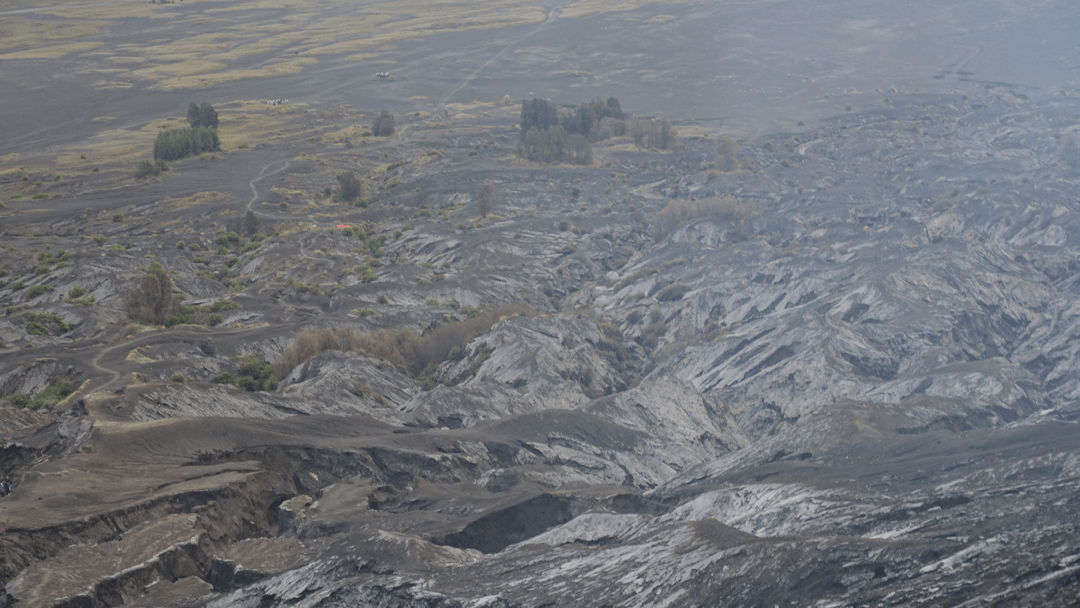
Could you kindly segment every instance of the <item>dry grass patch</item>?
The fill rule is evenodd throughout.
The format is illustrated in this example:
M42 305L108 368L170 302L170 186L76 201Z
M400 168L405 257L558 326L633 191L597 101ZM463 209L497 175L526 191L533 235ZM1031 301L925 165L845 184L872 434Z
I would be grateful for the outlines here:
M466 319L447 322L419 336L410 328L384 329L366 333L352 327L318 328L302 329L274 364L275 373L280 377L285 377L297 366L329 350L359 353L369 357L384 359L415 377L430 373L436 366L459 353L470 341L488 331L502 319L515 316L536 314L529 306L519 304L503 305L492 311L478 312Z
M198 59L162 64L130 71L130 76L141 80L158 80L203 74L219 71L226 69L226 64L219 61L214 61L206 59Z
M161 128L171 128L187 125L182 119L171 118L151 122L137 129L107 129L93 136L83 143L65 147L54 157L54 167L60 171L75 172L85 171L92 167L121 166L132 169L138 161L146 158L152 153L154 141Z
M316 64L317 60L310 58L298 58L269 64L259 68L241 69L236 69L219 72L169 78L149 88L154 90L167 91L197 89L207 88L228 82L254 78L264 78L295 74L301 71L304 67Z
M0 61L6 60L27 59L54 59L75 53L82 53L103 46L102 42L70 42L61 44L47 46L0 54Z
M211 204L228 202L232 199L227 193L216 191L201 191L186 197L179 197L175 198L169 197L165 198L162 202L165 209L184 209Z
M101 80L103 81L98 81L93 84L93 88L100 90L113 90L128 89L132 87L132 83L123 81L113 81Z
M247 147L283 141L301 136L302 131L305 135L311 135L303 125L293 119L304 114L306 106L302 104L295 104L287 106L270 106L261 102L244 101L232 103L219 108L220 123L218 129L221 141L222 150L228 152Z
M45 20L35 17L8 16L0 19L0 49L16 49L22 47L40 47L52 42L72 40L96 35L100 33L106 24L101 21L71 19Z
M696 200L680 199L673 200L653 216L651 222L655 238L663 238L682 226L704 220L741 226L751 215L751 209L731 195Z
M636 10L646 5L682 3L681 0L668 0L664 1L650 0L623 0L615 4L609 0L577 0L562 9L560 16L567 18L582 17L611 12L620 12Z

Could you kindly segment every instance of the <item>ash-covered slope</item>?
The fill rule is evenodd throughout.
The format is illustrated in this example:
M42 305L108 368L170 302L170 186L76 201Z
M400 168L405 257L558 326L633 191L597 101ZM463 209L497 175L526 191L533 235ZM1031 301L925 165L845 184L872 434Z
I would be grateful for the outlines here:
M513 437L516 445L494 463L491 446L460 449L482 465L473 484L504 495L535 485L549 489L480 509L453 533L405 534L366 524L353 525L329 557L230 594L214 605L270 603L480 606L683 606L833 603L840 605L1072 605L1080 596L1080 546L1075 541L1080 482L1075 305L1078 214L1075 168L1061 163L1058 137L1070 114L1057 103L1007 102L992 94L980 101L914 99L883 112L843 120L819 132L778 139L747 152L757 169L739 174L693 173L632 188L643 212L656 211L673 194L703 198L734 193L748 209L743 221L692 220L647 241L617 270L593 276L565 300L587 305L612 328L556 316L506 321L472 344L463 362L443 368L444 378L455 377L479 351L485 357L467 381L417 396L406 408L423 420L466 427L445 436ZM340 498L335 487L307 511L316 527ZM459 500L442 497L407 508L446 511ZM620 335L627 365L612 362Z
M1074 151L1078 98L965 81L965 94L892 94L875 109L848 113L805 129L741 142L737 162L718 162L716 140L689 135L675 152L645 151L625 139L598 144L593 167L547 167L507 158L517 134L506 115L458 130L412 122L410 136L346 154L381 162L368 207L302 205L292 192L315 188L316 161L282 163L266 149L221 160L246 167L288 167L263 181L250 206L280 228L250 249L220 253L221 273L209 273L217 218L236 211L223 201L196 216L153 204L129 210L126 257L81 252L31 282L61 286L29 300L6 284L0 298L63 315L71 331L39 338L28 332L21 309L1 320L0 373L3 395L39 393L59 373L87 383L51 412L0 405L0 472L15 479L14 493L0 499L0 570L9 604L65 606L440 606L1075 605L1080 598L1080 346L1080 175ZM514 305L424 367L393 360L385 348L325 348L285 368L274 390L245 391L215 380L245 356L278 362L307 329L325 328L356 341L434 335ZM205 305L232 296L217 329L187 325L129 333L101 329L123 318L121 271L134 276L144 252L165 260L188 299ZM499 194L495 215L478 221L471 190L483 179ZM72 281L94 282L97 307L75 308L65 295ZM161 218L193 225L185 250L157 232ZM67 242L87 240L73 221L46 226ZM20 215L28 248L51 235ZM354 159L318 157L339 171ZM337 228L338 220L364 227L363 236ZM301 141L289 155L322 152Z

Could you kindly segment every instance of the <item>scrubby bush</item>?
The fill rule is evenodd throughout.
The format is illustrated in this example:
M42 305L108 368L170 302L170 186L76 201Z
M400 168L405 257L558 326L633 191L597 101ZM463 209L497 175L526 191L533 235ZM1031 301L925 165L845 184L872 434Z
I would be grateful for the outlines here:
M338 189L338 194L341 200L346 201L354 201L364 196L364 185L360 179L351 171L347 171L337 175Z
M156 159L154 160L143 160L138 163L135 173L135 177L140 179L157 175L168 169L164 161L160 159Z
M477 204L477 212L481 217L485 217L492 212L494 192L493 186L490 181L484 181L478 185L474 194L474 198Z
M393 115L389 112L384 110L378 114L374 120L372 130L373 135L378 136L390 136L394 134L395 130L395 123Z
M728 137L720 137L717 141L717 145L716 168L723 172L730 172L739 169L739 162L737 156L737 146L734 140Z
M179 305L173 294L173 282L169 275L159 263L153 262L136 286L129 291L126 298L126 308L131 318L142 323L158 325L164 324L168 318L177 312Z
M665 150L675 150L678 146L678 137L672 124L666 119L635 118L631 128L631 136L637 145L645 148Z
M26 290L25 295L26 300L30 300L53 290L52 286L40 285L32 285Z
M691 290L689 286L681 284L673 284L665 287L656 294L656 299L661 302L669 302L681 300L686 293Z
M257 216L253 210L249 209L245 213L242 224L245 236L252 237L258 232L258 220Z
M53 313L43 313L29 312L26 317L26 329L28 334L45 336L54 335L60 335L71 330L71 326L59 316Z
M284 377L297 366L328 350L355 352L387 361L415 377L420 377L445 360L454 349L462 349L471 340L489 330L496 322L505 317L533 313L529 307L522 305L505 305L494 310L478 313L463 320L447 322L419 336L410 328L384 329L373 332L362 332L352 327L318 328L302 329L273 365L278 377Z
M237 387L247 391L276 391L278 379L274 372L273 366L253 355L241 357L239 372L235 383Z
M681 226L697 221L706 220L738 227L751 216L751 210L731 195L693 200L685 199L674 199L653 216L651 223L655 238L663 238Z

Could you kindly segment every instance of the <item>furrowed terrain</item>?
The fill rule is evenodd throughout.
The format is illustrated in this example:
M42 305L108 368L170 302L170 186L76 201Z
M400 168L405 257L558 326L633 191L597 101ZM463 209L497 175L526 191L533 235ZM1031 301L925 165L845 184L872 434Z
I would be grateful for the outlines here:
M887 3L577 2L438 3L297 1L60 4L19 0L0 11L0 70L18 86L0 93L0 248L0 478L12 487L0 500L0 606L427 606L431 607L864 605L1069 606L1080 600L1080 136L1077 51L1067 28L1080 14L1070 3L954 2L902 18ZM572 106L615 95L628 115L670 119L678 145L650 149L629 133L593 140L589 164L543 164L518 157L522 100L537 96ZM221 150L173 162L159 175L132 177L162 129L182 126L188 102L209 100L218 111ZM137 323L130 299L156 271L168 276L179 300L165 323ZM394 113L396 132L373 136L373 121L382 109ZM341 195L346 172L360 179L359 196Z

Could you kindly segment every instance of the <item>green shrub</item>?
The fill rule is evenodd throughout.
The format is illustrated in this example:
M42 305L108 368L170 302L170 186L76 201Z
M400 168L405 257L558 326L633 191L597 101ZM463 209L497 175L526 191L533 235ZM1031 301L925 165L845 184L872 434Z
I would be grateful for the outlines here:
M52 335L60 335L71 330L71 326L59 316L53 313L41 313L31 312L27 314L26 329L29 334L45 336Z
M70 289L68 294L68 298L73 300L74 299L82 297L88 293L88 289L82 286L75 286Z
M53 290L52 286L42 285L33 285L26 290L25 296L26 300L30 300Z
M240 237L236 232L230 231L220 231L215 238L215 244L224 247L234 246L240 243Z
M142 323L158 325L164 324L178 310L178 304L174 297L174 283L162 266L158 262L153 262L137 285L130 290L126 297L126 307L131 318Z
M178 373L174 373L169 377L169 381L176 383L181 383L185 382L185 378L182 374Z
M681 300L686 293L691 290L689 286L681 284L674 284L666 287L659 291L656 295L656 299L661 302L668 302Z
M119 223L124 221L125 217L123 213L115 213L112 217L112 221L116 223Z
M249 392L262 391L276 391L278 381L273 366L252 355L241 357L241 364L236 382L237 387Z
M236 385L236 377L231 373L226 371L220 373L213 378L213 383Z
M152 176L156 176L167 170L167 166L164 160L158 159L153 160L142 160L136 165L135 176L137 179L141 179Z
M28 405L32 409L37 409L43 407L51 407L72 393L74 389L74 382L71 378L64 376L57 376L52 381L50 385L32 397Z
M387 111L383 110L376 117L373 123L372 130L373 135L382 137L383 136L390 136L394 134L395 130L395 124L393 115Z
M221 312L230 310L234 310L238 308L238 304L234 301L230 299L223 299L213 302L209 307L210 312Z
M25 407L29 406L31 399L30 395L24 394L16 394L9 397L9 401L16 407Z

